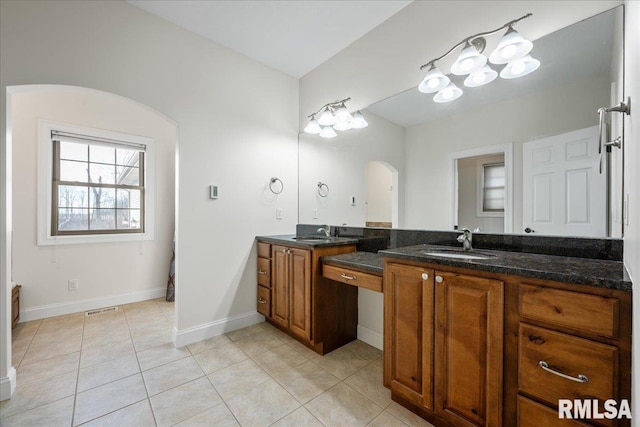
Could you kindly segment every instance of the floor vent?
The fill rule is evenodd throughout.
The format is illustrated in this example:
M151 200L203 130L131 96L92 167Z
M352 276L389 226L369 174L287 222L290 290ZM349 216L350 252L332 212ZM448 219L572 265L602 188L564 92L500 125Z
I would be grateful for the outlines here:
M119 307L113 306L112 307L108 307L94 310L87 311L85 312L85 316L92 316L101 314L109 312L117 311Z

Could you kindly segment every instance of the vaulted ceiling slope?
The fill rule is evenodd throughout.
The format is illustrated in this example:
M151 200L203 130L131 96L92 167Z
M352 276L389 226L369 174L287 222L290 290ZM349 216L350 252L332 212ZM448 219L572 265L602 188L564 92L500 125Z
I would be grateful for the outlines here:
M294 77L299 79L411 3L412 0L344 0L339 1L259 0L228 1L224 0L128 0L129 3L193 32Z

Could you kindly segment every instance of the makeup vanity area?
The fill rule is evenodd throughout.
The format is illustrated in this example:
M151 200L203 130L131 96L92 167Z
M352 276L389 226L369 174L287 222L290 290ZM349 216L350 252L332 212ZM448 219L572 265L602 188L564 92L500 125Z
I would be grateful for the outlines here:
M347 131L329 142L312 135L299 135L299 208L296 234L258 237L258 311L271 323L322 355L357 338L358 314L377 308L357 301L359 289L379 293L383 308L384 385L391 390L392 399L438 426L503 426L630 425L627 419L560 420L558 416L559 399L586 399L631 401L631 283L622 261L622 150L609 145L599 157L598 145L621 134L621 119L615 114L605 118L608 130L598 129L598 109L622 98L622 6L538 39L532 52L542 63L527 83L500 81L495 91L469 92L442 110L414 88L361 110L370 128ZM484 211L480 206L483 196L482 173L495 163L503 165L504 181L500 213ZM566 161L585 160L592 166L569 167L559 174L569 178L560 185L553 169L535 169L554 158L553 150L566 154ZM474 229L472 250L464 250L459 241L458 226ZM573 134L594 128L596 140ZM580 190L594 191L577 203L573 197ZM559 138L565 141L558 149L544 150ZM392 224L392 228L365 227L379 222ZM551 197L559 188L568 190L559 199ZM554 69L564 60L572 71ZM564 225L552 224L557 210ZM579 58L589 58L590 64L578 65ZM595 181L602 183L598 188L585 188ZM328 223L332 233L319 233ZM374 171L387 168L379 177Z

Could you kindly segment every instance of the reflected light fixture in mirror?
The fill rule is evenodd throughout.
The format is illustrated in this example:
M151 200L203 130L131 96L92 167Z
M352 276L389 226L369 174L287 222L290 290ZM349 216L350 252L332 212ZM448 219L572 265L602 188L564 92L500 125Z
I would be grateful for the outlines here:
M361 112L357 111L352 115L347 108L345 103L351 99L349 97L336 102L326 104L316 112L308 116L309 122L304 129L304 133L317 134L321 137L326 138L332 138L337 136L336 130L341 131L345 131L353 128L360 129L369 126ZM315 116L319 116L317 120Z
M450 78L436 67L435 63L450 55L454 50L463 45L462 51L451 67L451 75L468 75L463 84L468 87L478 87L489 83L497 78L498 72L487 65L487 57L482 53L486 46L486 36L495 34L507 28L507 30L490 56L488 61L496 65L507 64L501 71L499 75L506 80L524 76L534 71L540 66L540 62L529 55L533 47L532 43L521 36L513 27L518 22L533 15L529 13L494 30L476 34L465 39L455 45L443 55L428 62L420 67L420 69L429 68L424 78L418 87L419 91L425 93L436 93L433 100L438 103L450 102L460 97L463 93Z

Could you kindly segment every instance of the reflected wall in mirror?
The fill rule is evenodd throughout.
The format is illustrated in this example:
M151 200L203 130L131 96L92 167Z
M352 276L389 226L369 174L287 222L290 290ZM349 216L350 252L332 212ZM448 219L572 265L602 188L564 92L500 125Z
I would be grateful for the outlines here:
M523 156L525 144L598 125L597 108L618 104L623 97L623 31L623 6L611 10L565 28L534 41L533 53L542 63L536 72L516 80L498 80L478 88L465 88L465 96L446 104L437 104L414 88L369 106L364 112L370 127L325 140L314 135L301 134L299 140L299 222L359 226L367 225L367 201L373 196L366 189L366 165L372 161L382 162L397 172L397 184L392 205L397 214L392 227L415 229L450 230L455 226L480 227L480 232L494 232L494 225L465 224L470 213L457 211L461 183L454 178L451 162L452 153L477 150L510 144L513 149L513 181L506 197L512 201L511 219L505 220L504 231L524 234L526 229L535 231L535 227L525 223L524 217L537 214L524 199ZM622 150L614 148L606 157L604 194L596 195L598 201L610 200L609 209L604 212L605 223L596 236L567 226L538 233L606 237L622 237ZM319 180L331 185L331 195L322 201L315 197L315 186ZM570 193L560 202L566 221L569 210L581 205ZM612 115L610 140L622 135L621 118ZM582 182L599 179L584 172ZM585 156L598 156L587 145Z

